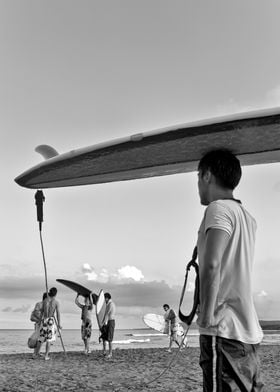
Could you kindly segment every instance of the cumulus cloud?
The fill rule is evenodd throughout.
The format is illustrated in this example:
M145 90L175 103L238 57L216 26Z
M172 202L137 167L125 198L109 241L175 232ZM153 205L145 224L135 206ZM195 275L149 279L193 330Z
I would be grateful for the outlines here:
M94 270L89 264L85 263L86 264L83 264L82 270L86 276L88 280L92 280L94 281L98 279L98 275L97 274Z
M258 293L257 294L258 297L267 297L267 295L268 295L266 291L263 290Z
M123 279L131 279L138 282L144 279L144 277L142 273L139 269L134 266L127 266L129 265L122 267L119 269L118 270L118 278Z
M93 267L86 263L82 265L82 270L88 281L93 281L102 283L106 283L111 281L118 283L125 283L130 281L135 282L140 282L144 280L144 276L141 271L136 267L127 265L120 268L116 272L110 273L107 269L103 268L97 273Z

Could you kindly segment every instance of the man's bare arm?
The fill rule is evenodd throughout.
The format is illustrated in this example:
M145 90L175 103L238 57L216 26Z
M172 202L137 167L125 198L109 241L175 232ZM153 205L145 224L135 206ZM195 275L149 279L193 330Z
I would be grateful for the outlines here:
M198 321L199 326L203 328L216 325L214 314L214 310L219 288L220 280L220 271L222 258L229 239L229 235L226 231L219 229L213 229L215 228L207 230L206 238L205 259L203 264L200 268L200 313Z

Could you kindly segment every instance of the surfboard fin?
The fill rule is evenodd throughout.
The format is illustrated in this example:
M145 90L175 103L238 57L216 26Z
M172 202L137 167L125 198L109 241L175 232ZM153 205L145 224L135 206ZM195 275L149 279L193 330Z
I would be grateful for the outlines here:
M56 156L60 154L52 147L48 145L40 145L35 148L35 151L42 155L42 157L46 160L47 160Z

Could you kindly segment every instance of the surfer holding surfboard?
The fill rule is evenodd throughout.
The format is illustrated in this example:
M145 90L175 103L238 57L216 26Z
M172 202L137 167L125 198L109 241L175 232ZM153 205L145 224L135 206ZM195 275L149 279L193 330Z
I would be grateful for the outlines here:
M101 329L101 334L100 338L102 339L103 345L103 354L105 357L106 353L106 342L108 342L109 347L109 351L107 357L108 358L112 358L113 342L114 333L115 325L115 319L116 307L114 303L111 298L111 294L107 292L104 295L105 300L106 304L106 308L104 318L104 323Z
M178 340L179 324L177 317L174 310L170 308L169 304L165 304L164 303L163 308L165 312L164 316L166 332L163 332L168 334L170 329L170 336L168 352L171 352L172 343L175 342L180 348L180 344Z
M78 293L75 300L76 305L82 310L81 315L82 324L81 327L81 336L84 343L85 349L85 353L86 355L90 353L89 343L90 341L92 329L92 314L93 304L91 298L91 296L84 297L84 304L80 304L78 297L79 297L79 293Z
M200 288L200 302L197 322L200 334L200 362L203 373L203 391L210 391L216 390L220 392L228 390L257 391L263 391L263 384L260 378L260 374L258 354L258 345L262 339L263 335L254 306L251 285L251 279L255 240L256 224L255 219L248 213L239 200L234 199L233 191L240 181L241 175L240 161L230 152L226 150L217 150L209 152L203 156L198 165L198 189L201 204L207 207L198 232L197 245L198 249Z

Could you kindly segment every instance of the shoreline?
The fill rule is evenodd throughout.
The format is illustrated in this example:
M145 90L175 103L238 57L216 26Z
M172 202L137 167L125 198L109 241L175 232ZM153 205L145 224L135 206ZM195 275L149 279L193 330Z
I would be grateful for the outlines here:
M179 353L174 347L172 354L168 353L166 349L160 348L115 349L113 353L113 359L105 359L100 350L94 350L88 356L78 351L70 351L65 354L61 352L51 352L51 361L45 361L43 357L38 359L32 359L32 353L12 354L0 354L0 361L1 370L0 378L1 392L20 392L35 391L39 392L88 391L116 392L139 391L167 392L202 391L202 376L199 364L199 348L189 347ZM280 371L279 367L280 357L280 346L260 346L260 357L262 368L262 373L266 392L280 391ZM170 368L160 377L151 384L149 382L160 375L169 365L171 360L175 359Z

